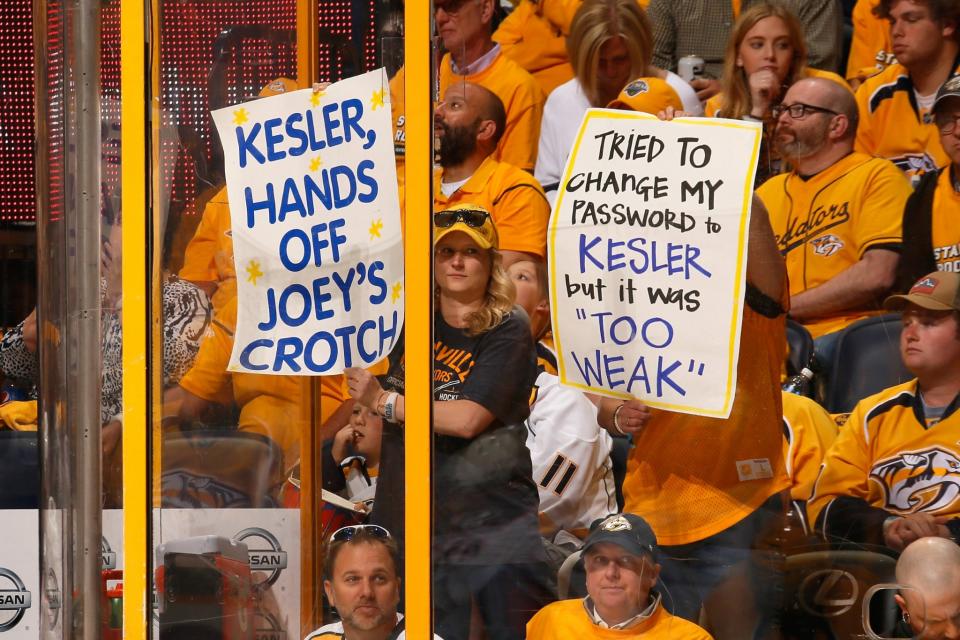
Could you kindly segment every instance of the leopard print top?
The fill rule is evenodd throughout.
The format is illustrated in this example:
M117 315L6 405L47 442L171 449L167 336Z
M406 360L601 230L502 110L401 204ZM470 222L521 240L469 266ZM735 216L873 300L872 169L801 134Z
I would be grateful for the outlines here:
M173 275L167 275L162 290L163 346L163 387L175 385L192 365L212 315L210 304L205 294L194 285ZM122 349L121 308L103 308L102 313L102 339L101 420L105 423L122 412ZM38 356L28 351L23 341L23 321L5 334L0 342L0 371L19 386L33 390L33 398L39 378Z

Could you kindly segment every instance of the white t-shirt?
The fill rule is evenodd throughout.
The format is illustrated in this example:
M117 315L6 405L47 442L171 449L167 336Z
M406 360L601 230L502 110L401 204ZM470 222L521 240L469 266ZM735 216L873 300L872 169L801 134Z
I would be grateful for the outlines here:
M570 151L575 141L579 126L584 114L591 106L577 79L575 77L552 91L546 101L541 125L537 159L534 174L536 178L543 187L551 204L555 201L558 185ZM692 87L685 81L673 72L667 72L666 82L676 91L682 102L684 111L693 116L703 116L703 108Z
M445 197L449 198L458 190L469 181L470 177L459 181L451 182L446 182L441 179L440 187L442 192Z

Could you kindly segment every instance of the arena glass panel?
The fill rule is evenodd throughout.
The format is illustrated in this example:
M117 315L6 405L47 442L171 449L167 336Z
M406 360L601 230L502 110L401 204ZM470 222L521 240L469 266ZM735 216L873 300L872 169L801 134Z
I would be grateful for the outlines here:
M4 374L7 385L26 387L21 398L10 392L4 410L33 409L19 414L15 429L4 428L5 439L4 455L11 456L4 468L23 476L3 482L8 496L19 491L32 498L4 518L18 540L43 540L36 552L21 552L22 562L36 563L37 584L30 573L12 602L19 605L0 624L24 638L110 633L98 614L108 578L116 590L117 558L123 556L119 537L120 473L118 462L122 427L120 310L122 306L119 186L119 2L79 6L53 2L35 6L24 21L5 11L4 42L24 45L17 55L6 49L5 66L15 59L16 67L33 76L35 92L17 109L4 112L5 170L20 153L33 157L28 176L4 171L5 190L13 179L32 202L38 224L6 226L5 235L19 234L36 249L38 273L23 272L20 292L11 292L8 313L20 315L17 320L4 319ZM23 98L20 73L11 73L10 101ZM21 117L31 124L30 143L24 147L17 122ZM4 246L4 271L10 269L18 256ZM28 435L40 443L39 453L22 447ZM10 578L12 557L1 562ZM21 201L10 193L11 211ZM18 29L25 29L30 38L18 37ZM18 361L16 373L6 366Z
M792 616L799 616L801 622L794 622L792 637L808 637L826 629L825 633L860 633L862 629L862 620L856 616L858 606L863 601L865 588L877 583L890 574L891 567L889 555L884 550L860 546L854 550L858 553L867 552L876 552L879 557L856 555L842 556L843 549L825 548L809 544L809 539L802 538L800 544L794 547L792 553L783 553L781 557L773 557L778 566L782 560L785 567L780 569L786 577L782 587L787 599L783 603L766 605L759 613L773 618L782 629L787 630L786 620L790 620ZM223 540L198 542L194 540L182 547L183 539L176 530L168 541L173 544L165 549L171 557L171 565L175 570L196 571L193 575L205 579L210 577L208 564L190 565L191 559L199 555L215 556L219 577L228 576L232 578L245 575L243 568L245 558L247 570L255 563L259 565L261 575L267 582L274 581L269 588L260 586L261 598L267 592L280 582L281 574L281 566L284 562L291 563L290 551L278 539L276 547L264 532L274 534L265 526L251 526L227 536L218 536ZM157 468L156 479L158 513L155 519L157 534L155 538L156 543L162 541L164 533L163 520L164 499L163 492L165 486L173 489L172 494L175 500L184 500L195 513L203 511L214 511L214 507L196 507L203 502L197 497L203 492L194 489L202 489L210 493L209 498L217 504L226 504L229 500L249 501L264 501L269 499L270 489L254 497L255 490L249 492L237 491L230 481L224 482L222 478L211 478L195 472L197 470L184 465L175 469L164 466L167 460L161 452L167 444L167 426L172 432L181 427L164 423L159 425L154 434L159 445L156 451ZM162 245L162 260L167 269L174 263L175 255L168 255L168 230L166 217L178 212L178 207L188 208L186 199L174 204L161 203L155 204L154 211L159 212L154 218L158 229L155 233L155 238L164 238ZM250 614L255 623L267 627L258 630L264 635L275 634L282 630L273 626L273 622L279 622L277 613L269 608L269 602L265 605L254 598L250 605ZM210 425L200 420L200 424L196 424L197 432L190 432L199 439L194 447L203 451L197 458L215 455L216 437L204 433L203 429L208 426L223 427L223 423ZM535 482L558 488L568 474L571 467L562 463L551 474L531 478ZM315 422L314 409L319 405L322 412L323 400L312 400L318 396L322 397L322 391L312 388L308 392L311 400L301 402L309 405L311 410L309 418L304 419L300 426L312 433ZM190 193L187 189L175 179L177 162L174 161L169 173L169 182L162 182L162 172L155 167L156 180L155 184L166 185L167 193L173 193L178 188L183 189L183 193ZM71 175L70 169L65 167L66 161L61 158L59 164L55 158L48 164L51 174L50 184L55 185L55 178ZM483 621L483 613L479 604L469 603L470 617L469 628L477 632L487 623L476 621L478 614ZM178 119L172 117L167 120L159 119L161 131L156 134L161 143L157 148L161 150L164 137L163 127L176 128L178 137L180 135ZM887 606L879 614L879 620L873 628L877 630L885 629L884 625L892 626L895 621L890 614L891 609ZM215 463L217 473L221 473L221 467L243 465L240 454L232 450L228 455L227 465ZM516 574L508 578L508 587L515 588L529 584L527 575ZM210 603L206 599L209 593L200 591L192 595L201 606L224 606L221 602ZM246 610L240 596L225 605L237 612L238 617L245 615L239 612ZM268 480L263 483L254 482L255 488L268 486L274 468L272 464L265 464L263 474ZM66 180L60 183L60 191L51 186L50 195L55 203L57 196L61 197L60 206L65 207L62 191ZM175 404L163 405L160 412L164 420L174 417ZM305 623L301 622L301 629L294 633L301 633L312 628L314 624L319 624L316 613L311 613L312 619ZM782 531L788 537L791 532L804 531L795 524L783 524ZM236 554L237 546L235 538L241 538L240 542L247 544L247 555ZM63 79L55 74L49 79L54 93L64 87L56 88ZM161 380L163 364L158 360L164 356L158 355L155 359L156 378ZM519 545L522 540L520 536L512 537L515 533L508 531L504 539ZM664 578L661 582L665 598L670 598L670 585ZM252 589L244 592L242 584L234 582L231 586L238 594L251 593ZM215 166L215 153L212 149L202 159ZM66 147L62 144L51 143L50 151L54 153L61 152ZM153 287L159 292L167 280L157 277ZM159 320L164 317L159 303L161 297L154 295L157 300L156 316ZM481 562L463 562L459 563L443 562L438 560L437 564L460 564L473 567ZM306 598L315 602L318 598L319 590L313 582L313 595ZM51 11L51 23L55 25L59 17L55 6ZM477 466L480 470L480 476L484 473L485 456L481 456ZM57 601L47 593L48 612L56 608L51 604ZM158 354L166 352L162 339L156 342ZM171 348L171 357L181 357L183 351L178 348ZM568 595L575 593L570 586L576 580L572 577L566 585ZM173 456L181 453L175 446L179 443L171 442L170 447ZM268 60L280 59L283 55L271 53L265 55ZM687 447L703 446L704 442L696 441L692 443L682 443ZM717 621L711 621L709 617L701 618L707 626L716 625ZM100 108L104 113L109 111L108 102L106 98ZM511 598L504 604L505 610L518 601ZM48 210L51 216L55 216L58 210L56 206L50 206ZM210 461L201 459L199 463L201 472ZM170 484L164 485L163 475L169 471ZM823 556L804 556L804 553L826 552ZM251 544L259 545L254 550L255 560L251 560ZM462 583L459 579L448 579L447 585ZM58 108L56 98L51 103L51 113ZM460 560L469 560L471 551L460 556ZM59 61L54 55L50 62L54 68ZM450 575L449 567L440 567L446 576ZM486 629L488 636L496 633L491 626ZM203 215L196 211L197 205L195 200L192 205L195 215ZM315 542L316 528L308 538ZM109 557L110 550L103 548L104 558ZM173 238L182 238L179 233L171 232ZM102 171L104 175L109 175L110 170L105 167ZM67 214L61 209L59 215L64 219ZM458 481L468 480L471 476L462 476ZM173 196L168 195L161 197L173 201ZM469 463L470 452L463 452ZM163 187L159 186L156 193L163 193ZM517 450L508 448L511 444L507 441L508 449L515 454ZM182 507L168 506L171 511ZM161 95L163 90L157 90L154 95ZM269 454L261 458L271 461ZM226 511L217 511L217 515L224 515ZM177 577L178 582L183 582L182 575ZM304 549L301 537L299 549ZM183 133L184 138L189 137L190 133ZM50 406L54 406L55 400L51 399ZM169 586L165 581L166 576L164 573L164 586ZM156 386L162 390L162 382ZM199 482L195 482L196 476L200 476ZM302 501L300 511L305 510ZM301 490L304 475L301 475ZM303 552L300 562L307 553ZM198 163L200 156L194 156ZM576 571L576 565L567 565L572 567ZM861 572L867 576L861 579ZM304 615L301 607L301 621ZM314 561L318 562L318 557L314 556ZM441 488L448 491L449 486ZM303 517L301 512L301 531ZM500 446L494 443L494 449ZM776 550L783 549L777 545ZM162 622L158 616L157 623ZM474 559L480 558L478 553ZM821 559L825 562L817 564ZM60 109L66 108L61 104ZM449 450L442 453L449 454ZM195 519L202 520L202 516ZM198 553L199 549L205 553ZM491 606L485 603L484 607ZM202 575L205 570L207 575ZM435 375L430 379L436 379ZM172 239L169 244L173 245Z
M766 321L752 308L744 312L737 394L732 416L724 421L655 409L642 428L627 436L634 404L588 400L580 390L557 385L555 348L549 329L548 274L529 261L530 244L521 257L510 253L523 245L515 227L499 231L500 256L539 342L533 355L505 320L477 336L474 327L456 316L452 275L468 248L484 257L488 235L451 213L444 224L464 232L454 237L435 227L434 408L432 577L434 630L442 638L572 638L630 636L630 631L607 631L604 627L624 622L640 636L718 638L915 637L894 600L896 552L886 546L835 536L826 543L807 520L805 507L825 450L842 426L851 407L832 408L825 373L796 387L804 399L779 388L810 362L794 344L791 367L784 332L785 311ZM505 96L508 72L488 73L497 63L488 46L476 47L487 4L435 1L438 36L447 49L439 63L438 171L460 170L482 134L463 123L494 119L474 109L458 120L458 103L484 99L471 82ZM497 42L539 80L557 82L548 54L569 47L572 29L552 12L558 6L523 2L504 16L491 6ZM860 371L852 381L834 380L833 386L858 386L896 368L898 335L893 329L880 330L866 352L890 350L873 372ZM457 185L434 195L435 212L456 205L497 206L497 194L484 194L473 180L484 171L474 166L472 176L457 199ZM543 113L568 118L553 127L576 130L587 107L579 108L577 91L558 91L570 104L555 103ZM596 19L630 3L587 2ZM657 306L645 297L635 305L635 317L647 317ZM779 270L780 256L766 254L762 271ZM620 241L644 236L644 229L625 226ZM482 274L496 274L483 257L473 266ZM484 309L498 292L490 275ZM548 260L575 262L577 255L547 255ZM770 473L750 474L753 464L770 465ZM503 220L505 197L491 217ZM592 33L600 41L608 35L596 25ZM920 616L924 600L911 590ZM871 393L906 379L894 377ZM612 363L622 353L608 345ZM537 360L537 373L528 374L531 359ZM509 151L487 148L494 158ZM456 73L449 61L470 72ZM511 106L503 99L508 124ZM604 169L619 171L614 160Z
M224 174L224 152L211 116L213 110L347 78L382 67L392 76L403 66L403 6L395 2L214 2L162 1L154 5L154 148L151 183L155 193L152 230L157 268L153 275L153 378L151 563L154 598L150 625L153 637L303 637L338 618L323 590L326 543L336 530L367 524L375 490L401 504L405 499L402 474L388 487L377 487L381 427L379 417L354 415L343 376L267 375L227 370L238 314L237 280L250 274L234 266L232 221ZM384 82L380 96L402 116L403 81L394 92ZM390 164L404 169L389 143ZM337 164L335 153L323 158L324 167Z

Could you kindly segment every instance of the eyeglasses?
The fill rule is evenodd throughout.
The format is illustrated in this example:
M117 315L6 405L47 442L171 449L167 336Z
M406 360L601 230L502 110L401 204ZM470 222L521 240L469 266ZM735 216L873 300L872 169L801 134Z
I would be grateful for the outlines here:
M612 564L616 564L620 569L633 571L642 575L644 568L644 562L642 557L630 555L614 556L613 557L601 554L587 554L583 559L585 569L589 571L602 571Z
M482 227L490 216L489 212L481 210L465 209L448 210L437 212L434 216L434 226L441 228L449 228L459 221L464 222L468 227L478 228Z
M392 537L388 530L378 525L365 524L347 526L337 529L331 536L331 541L338 542L345 542L349 541L362 531L363 531L374 537L382 540L386 540Z
M803 103L795 103L790 105L777 105L772 108L771 112L774 119L778 119L786 111L792 119L799 120L804 119L808 113L827 113L833 115L840 115L838 112L825 108Z
M942 134L948 134L953 133L956 129L958 121L960 121L960 113L939 113L934 116L934 121L937 127Z

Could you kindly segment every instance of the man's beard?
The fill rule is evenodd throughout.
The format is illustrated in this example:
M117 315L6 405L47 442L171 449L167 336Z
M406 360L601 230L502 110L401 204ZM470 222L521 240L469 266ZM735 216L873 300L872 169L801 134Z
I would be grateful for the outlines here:
M440 165L444 168L463 164L470 155L474 153L477 145L476 138L479 122L469 126L451 126L442 122L438 124L444 133L440 138L438 154Z
M387 620L393 621L388 612L381 611L379 614L369 617L365 617L357 616L352 613L343 616L343 621L346 625L358 630L369 631L386 624Z
M792 140L786 141L781 138L779 130L775 136L774 143L776 152L782 157L788 159L801 159L812 155L821 149L826 141L827 125L818 129L799 132L795 129L791 130Z

